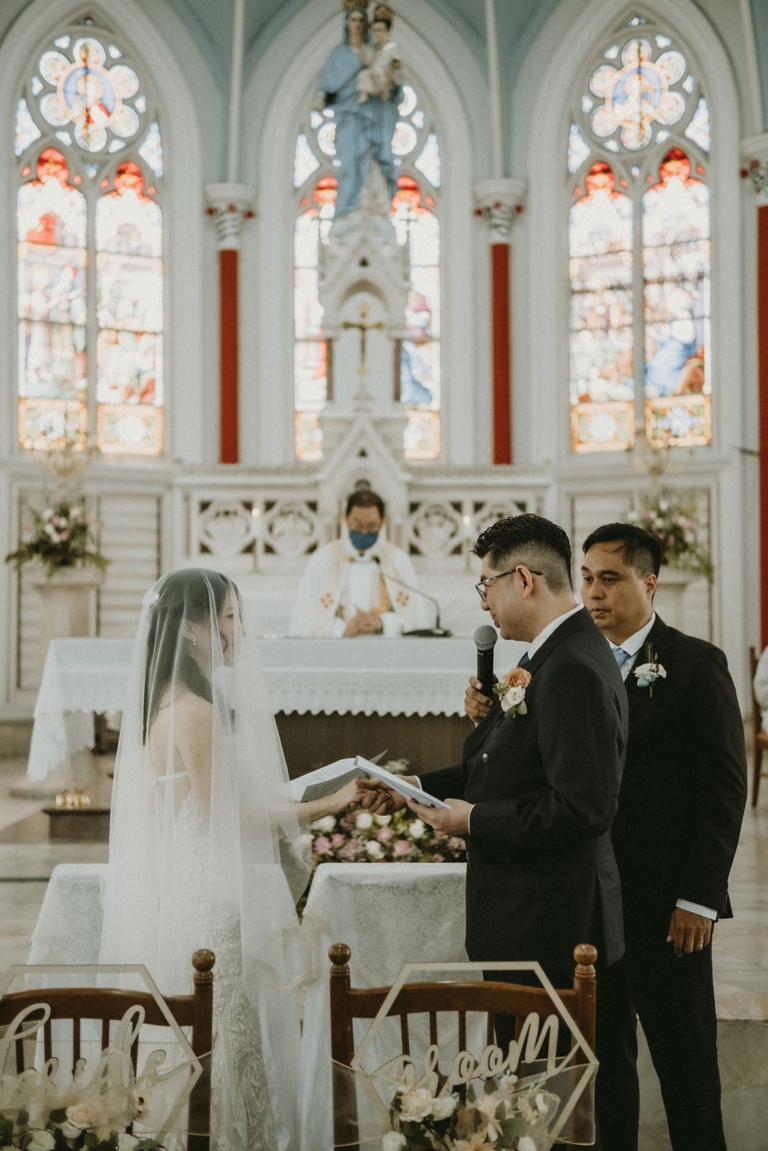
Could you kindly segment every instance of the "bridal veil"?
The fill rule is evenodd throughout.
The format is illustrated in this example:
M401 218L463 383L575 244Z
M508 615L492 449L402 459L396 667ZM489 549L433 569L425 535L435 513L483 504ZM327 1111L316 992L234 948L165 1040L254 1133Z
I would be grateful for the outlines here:
M287 787L288 776L256 648L256 628L247 621L238 589L229 579L213 571L186 569L165 576L144 596L115 768L101 962L143 963L165 994L191 991L191 950L214 946L212 939L195 937L196 932L220 938L221 928L240 945L243 991L260 1019L262 1052L272 1110L279 1127L279 1147L294 1147L299 1086L299 1024L295 988L302 974L295 900L307 879L295 809ZM214 982L214 996L227 990Z

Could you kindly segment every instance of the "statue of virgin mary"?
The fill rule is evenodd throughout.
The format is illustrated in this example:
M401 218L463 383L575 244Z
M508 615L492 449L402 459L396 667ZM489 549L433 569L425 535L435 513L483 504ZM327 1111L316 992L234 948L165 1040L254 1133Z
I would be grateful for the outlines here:
M333 107L336 128L335 145L339 166L335 218L343 217L358 205L361 191L368 175L371 159L378 163L386 180L390 198L397 192L397 174L392 147L392 140L398 117L398 105L403 99L402 87L397 84L385 99L373 94L361 102L357 74L370 66L373 56L369 35L368 7L362 0L344 0L344 41L330 53L318 85L315 109ZM390 27L393 17L391 10L387 9L385 14Z

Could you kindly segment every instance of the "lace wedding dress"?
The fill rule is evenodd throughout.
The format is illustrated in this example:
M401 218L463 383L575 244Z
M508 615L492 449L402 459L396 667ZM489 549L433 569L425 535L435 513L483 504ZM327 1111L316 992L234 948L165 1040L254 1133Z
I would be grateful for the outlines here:
M189 957L196 948L206 947L215 952L212 1084L212 1148L216 1151L276 1151L278 1144L261 1047L261 1031L258 1015L244 992L240 925L223 911L217 911L201 899L200 876L205 873L209 843L209 828L191 790L177 812L174 840L174 906L179 945L179 958L183 957L179 993L192 993Z

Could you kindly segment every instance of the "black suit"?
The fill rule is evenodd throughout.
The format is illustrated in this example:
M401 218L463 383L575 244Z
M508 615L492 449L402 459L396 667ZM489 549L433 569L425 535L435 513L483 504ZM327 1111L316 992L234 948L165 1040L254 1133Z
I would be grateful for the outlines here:
M619 876L609 836L616 810L627 735L627 701L620 675L605 640L584 610L565 620L533 656L528 669L533 677L526 693L527 715L506 716L497 704L466 741L463 763L427 774L423 785L438 798L462 798L473 804L468 841L466 949L471 960L538 960L556 985L571 986L574 946L594 942L607 964L619 958L623 948Z
M623 888L626 954L621 966L623 979L602 990L613 997L614 1027L604 1027L597 1043L601 1066L597 1082L598 1114L605 1144L612 1151L633 1151L637 1146L638 1097L636 1075L635 1008L641 1020L660 1082L674 1151L723 1151L725 1144L721 1120L711 948L678 959L665 939L677 900L682 899L716 910L721 917L731 916L726 883L738 840L747 789L747 780L742 718L724 654L711 644L667 627L658 617L647 639L668 677L656 680L652 696L631 671L625 682L630 711L627 759L612 836ZM642 649L634 667L649 661Z

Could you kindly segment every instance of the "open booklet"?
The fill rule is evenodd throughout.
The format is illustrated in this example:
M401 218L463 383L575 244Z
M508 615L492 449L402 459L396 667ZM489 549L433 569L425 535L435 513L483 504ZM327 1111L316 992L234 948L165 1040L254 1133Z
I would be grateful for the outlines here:
M372 777L381 781L397 793L429 807L447 808L448 805L437 799L424 790L407 782L401 777L392 773L381 767L375 762L357 756L353 758L345 758L317 769L291 781L289 786L293 797L297 802L306 802L321 798L334 792L354 778Z

